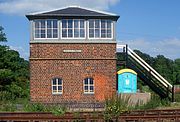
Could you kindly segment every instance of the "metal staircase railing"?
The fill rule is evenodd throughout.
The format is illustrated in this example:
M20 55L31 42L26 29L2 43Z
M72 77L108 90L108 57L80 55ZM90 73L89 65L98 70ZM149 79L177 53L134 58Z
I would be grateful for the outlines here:
M135 70L139 70L143 68L146 72L143 72L146 74L148 74L144 76L146 76L150 75L154 79L159 82L155 82L153 83L158 85L157 87L161 85L161 86L165 88L163 89L168 91L166 92L171 92L172 94L172 88L173 86L164 78L156 71L148 64L139 56L132 50L126 45L121 45L117 44L117 52L119 52L123 51L126 56L127 54L125 61L126 59L126 65L130 64L130 62L128 62L128 61L135 62L135 64L141 65L139 66L142 67L142 68L137 68L136 66L137 69ZM132 59L130 60L127 59ZM142 73L142 71L140 72ZM150 80L149 82L151 82ZM131 66L132 68L132 65Z

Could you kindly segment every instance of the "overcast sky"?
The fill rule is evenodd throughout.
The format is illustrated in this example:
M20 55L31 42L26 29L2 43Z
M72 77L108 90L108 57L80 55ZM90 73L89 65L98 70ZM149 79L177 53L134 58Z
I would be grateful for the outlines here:
M101 10L113 13L120 15L120 19L118 20L116 29L117 41L120 44L129 44L129 47L133 49L138 49L153 56L161 54L171 59L180 58L180 0L0 0L0 25L4 27L8 40L8 43L0 43L9 45L11 48L16 50L20 52L21 56L27 59L29 58L29 22L25 16L27 13L47 10L76 5L77 6L87 7L93 9Z

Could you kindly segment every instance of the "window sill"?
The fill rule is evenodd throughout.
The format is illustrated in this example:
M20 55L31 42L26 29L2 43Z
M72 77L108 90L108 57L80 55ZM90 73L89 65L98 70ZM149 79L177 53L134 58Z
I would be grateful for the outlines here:
M85 95L94 95L96 93L92 92L94 93L82 93Z
M62 93L52 93L52 95L62 95Z

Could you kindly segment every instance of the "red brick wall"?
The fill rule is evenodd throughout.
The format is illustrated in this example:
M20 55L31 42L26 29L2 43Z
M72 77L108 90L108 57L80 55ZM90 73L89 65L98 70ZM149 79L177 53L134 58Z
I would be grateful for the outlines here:
M30 84L31 90L30 89L31 97L31 101L34 102L52 103L75 102L91 102L96 101L102 102L105 98L112 94L116 92L116 61L115 57L116 45L114 44L31 44L30 66L31 70ZM53 77L58 77L63 79L63 95L53 95L51 87L51 81ZM94 95L88 95L83 93L83 80L88 77L93 77L95 84L95 91ZM63 53L63 50L82 50L82 53Z

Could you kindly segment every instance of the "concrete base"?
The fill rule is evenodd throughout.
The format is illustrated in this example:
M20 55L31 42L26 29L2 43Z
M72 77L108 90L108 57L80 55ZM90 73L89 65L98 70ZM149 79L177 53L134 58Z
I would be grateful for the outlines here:
M130 103L128 103L132 105L141 104L139 105L147 103L151 98L151 93L121 93L122 97L130 97Z

